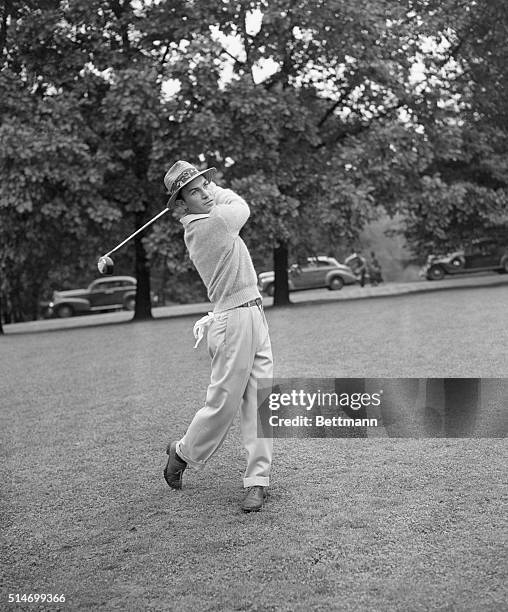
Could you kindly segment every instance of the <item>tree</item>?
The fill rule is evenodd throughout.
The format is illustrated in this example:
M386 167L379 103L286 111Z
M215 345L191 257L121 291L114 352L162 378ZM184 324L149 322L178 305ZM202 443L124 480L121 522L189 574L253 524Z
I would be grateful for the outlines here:
M377 181L392 170L393 159L403 158L405 148L413 149L414 126L403 120L402 110L411 107L415 93L410 77L416 58L418 27L410 17L408 7L388 2L301 1L275 0L268 3L243 0L202 7L203 19L214 27L214 37L200 35L181 52L171 71L181 81L173 127L182 141L184 132L190 140L189 152L203 152L206 164L225 164L224 177L251 201L254 221L246 233L256 245L268 243L273 251L276 280L275 304L288 303L287 278L288 253L304 243L315 250L337 246L337 241L354 241L365 222L378 213L376 196L393 206L407 187L406 182L393 180L389 186L398 190L389 191L386 179L381 190ZM375 164L368 159L373 148L384 152ZM232 74L229 81L220 78L229 61ZM236 48L229 47L227 36L236 36ZM271 65L271 74L262 74L261 67ZM257 17L257 28L251 25Z
M100 236L100 227L107 226L118 214L100 196L98 188L103 179L100 168L83 136L87 129L83 122L77 120L76 106L80 103L72 96L55 96L40 98L31 94L26 86L6 68L0 73L0 87L3 93L0 103L0 169L2 177L0 184L0 264L4 314L15 321L37 316L39 298L47 280L56 265L67 266L74 261L73 269L82 268L85 258L91 256L95 242L88 235Z
M505 102L508 78L508 54L505 43L508 32L508 7L501 1L467 3L463 6L451 0L443 3L415 3L415 19L422 11L431 28L422 44L429 49L423 59L424 69L419 86L419 102L414 107L413 121L419 128L417 149L420 162L414 170L407 197L400 201L398 208L405 216L404 233L408 242L419 255L423 256L431 251L446 251L462 246L473 237L490 232L497 225L508 227L508 115Z
M506 89L506 8L502 1L463 3L459 0L358 1L334 0L225 0L215 3L166 1L90 0L28 2L4 1L0 22L1 71L0 144L2 239L2 303L30 300L15 283L47 285L52 270L69 271L68 258L75 258L73 273L83 274L93 260L140 226L165 205L162 177L170 162L182 157L221 168L223 180L245 195L254 214L245 232L258 268L272 259L276 274L275 304L289 303L287 266L290 255L333 251L355 242L363 225L383 210L405 215L405 236L417 252L460 240L467 234L503 218L506 201L506 145L507 113L502 94ZM196 278L181 242L181 226L169 215L120 255L122 261L135 260L138 289L135 318L150 317L150 265L166 266L174 277ZM37 264L25 254L38 252Z
M4 4L1 22L0 40L3 52L2 75L12 104L4 107L2 115L2 137L6 143L16 139L16 131L24 126L18 145L5 150L2 159L2 214L14 228L29 221L40 240L44 234L48 246L44 256L50 267L58 265L66 254L65 241L85 240L96 251L87 253L94 266L97 257L126 235L141 226L164 202L162 185L163 167L161 152L166 148L165 165L169 147L165 147L168 108L161 91L164 64L185 33L202 26L194 19L191 3L170 0L159 7L151 2L134 3L129 0L19 2L15 0ZM138 285L134 319L151 317L148 257L142 236L133 241ZM5 238L6 271L14 278L13 261L24 268L28 263L26 255L34 245L21 233L19 243L11 232ZM21 93L30 110L23 113L14 101ZM63 219L65 205L67 210L64 224L43 226L46 220ZM44 147L49 144L55 150L45 161ZM44 279L49 269L39 269L38 278ZM69 203L81 212L69 214Z

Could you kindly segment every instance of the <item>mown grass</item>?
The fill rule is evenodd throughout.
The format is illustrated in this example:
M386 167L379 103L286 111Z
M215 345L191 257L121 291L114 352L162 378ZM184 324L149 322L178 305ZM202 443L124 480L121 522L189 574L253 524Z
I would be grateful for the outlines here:
M0 607L4 607L8 593L65 593L67 603L45 609L122 610L501 610L506 599L503 545L506 448L505 439L276 439L272 492L263 512L246 516L239 511L244 463L237 423L205 471L186 473L184 491L171 492L162 479L166 442L182 434L204 397L210 367L205 350L193 351L190 318L4 337L0 339L2 446L2 519L4 575ZM503 314L505 289L461 292L269 311L278 376L505 376L507 331L491 323ZM34 603L16 609L38 609Z

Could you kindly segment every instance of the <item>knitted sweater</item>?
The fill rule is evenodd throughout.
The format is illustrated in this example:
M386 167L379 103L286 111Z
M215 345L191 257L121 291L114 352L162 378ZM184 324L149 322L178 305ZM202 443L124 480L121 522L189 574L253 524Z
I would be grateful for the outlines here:
M239 233L251 213L248 206L242 198L232 191L215 185L215 204L209 214L187 214L180 220L185 230L184 239L191 259L207 289L209 298L213 305L215 313L234 308L248 301L261 297L257 285L257 276L248 250Z

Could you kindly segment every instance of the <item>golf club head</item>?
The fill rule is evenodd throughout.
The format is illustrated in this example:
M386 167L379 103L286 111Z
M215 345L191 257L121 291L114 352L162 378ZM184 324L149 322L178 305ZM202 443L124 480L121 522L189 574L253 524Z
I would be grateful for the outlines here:
M104 256L99 259L97 265L100 274L106 275L110 275L113 273L114 265L113 261L109 256Z

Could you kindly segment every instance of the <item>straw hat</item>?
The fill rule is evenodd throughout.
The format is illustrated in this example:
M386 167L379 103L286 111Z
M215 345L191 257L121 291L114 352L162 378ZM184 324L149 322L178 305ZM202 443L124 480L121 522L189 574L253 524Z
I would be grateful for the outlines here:
M216 171L215 167L200 171L194 166L187 161L179 160L168 170L164 178L164 183L168 191L170 197L167 203L167 207L174 203L178 196L181 189L197 177L203 175L210 181L213 177Z

